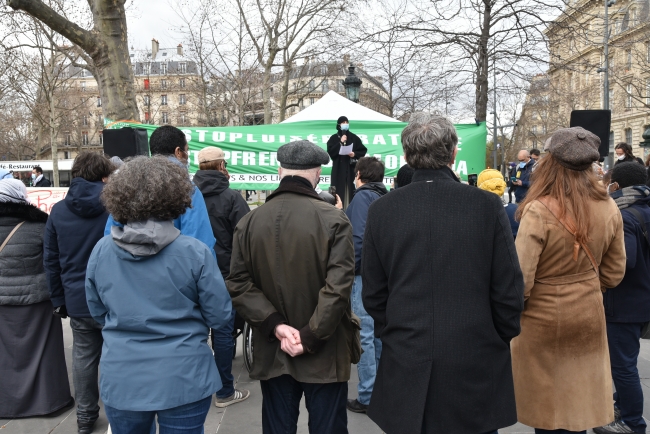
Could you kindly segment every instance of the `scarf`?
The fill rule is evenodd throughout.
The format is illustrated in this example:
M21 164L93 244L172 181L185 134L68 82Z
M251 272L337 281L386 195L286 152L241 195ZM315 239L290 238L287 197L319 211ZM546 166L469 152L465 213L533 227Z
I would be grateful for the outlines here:
M626 187L610 194L616 203L619 209L623 209L627 208L637 202L650 196L650 187L643 185L637 185L635 186Z
M35 178L35 179L33 183L35 185L43 179L43 174L42 174Z

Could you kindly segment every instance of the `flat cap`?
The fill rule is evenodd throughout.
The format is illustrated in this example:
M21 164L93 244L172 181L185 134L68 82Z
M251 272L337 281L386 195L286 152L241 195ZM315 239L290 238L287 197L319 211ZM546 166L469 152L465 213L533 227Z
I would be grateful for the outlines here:
M600 156L598 149L600 145L600 139L594 134L581 127L558 129L550 138L545 147L551 155L555 157L561 165L571 170L580 171L586 170L591 168L593 162L598 161Z
M224 159L225 155L221 148L212 146L208 146L199 151L198 155L198 159L199 163L204 163L212 161Z
M329 162L329 156L326 151L309 141L304 140L287 143L279 148L277 154L277 158L280 163L282 168L293 170L306 170L324 165Z

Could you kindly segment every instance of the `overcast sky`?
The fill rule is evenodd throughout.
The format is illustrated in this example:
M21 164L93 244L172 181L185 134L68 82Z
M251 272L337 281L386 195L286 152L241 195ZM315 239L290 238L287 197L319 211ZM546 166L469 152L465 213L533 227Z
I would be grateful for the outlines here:
M161 48L165 48L176 47L180 42L180 36L174 31L175 23L178 19L170 4L171 1L180 4L185 3L180 0L138 0L128 3L127 16L127 23L129 38L129 46L133 45L135 49L151 48L151 39L154 38L158 40Z

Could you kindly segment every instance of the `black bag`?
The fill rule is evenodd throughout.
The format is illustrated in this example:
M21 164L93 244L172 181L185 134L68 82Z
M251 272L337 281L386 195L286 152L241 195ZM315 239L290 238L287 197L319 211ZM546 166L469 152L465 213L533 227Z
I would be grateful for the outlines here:
M630 207L623 210L623 211L627 211L631 213L639 223L641 227L644 236L650 248L650 237L647 230L644 218L638 210L637 210ZM646 322L643 327L641 333L641 339L650 339L650 322Z

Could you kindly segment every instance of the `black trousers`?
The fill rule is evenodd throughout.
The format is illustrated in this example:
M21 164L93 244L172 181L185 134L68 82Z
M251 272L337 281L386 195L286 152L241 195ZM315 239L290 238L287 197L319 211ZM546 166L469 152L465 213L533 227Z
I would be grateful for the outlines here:
M289 375L283 375L272 379L260 381L263 398L262 413L263 434L279 434L296 433L300 402L303 394L305 395L306 406L309 413L309 434L348 434L346 406L348 391L347 382L327 383L323 384L299 382Z

